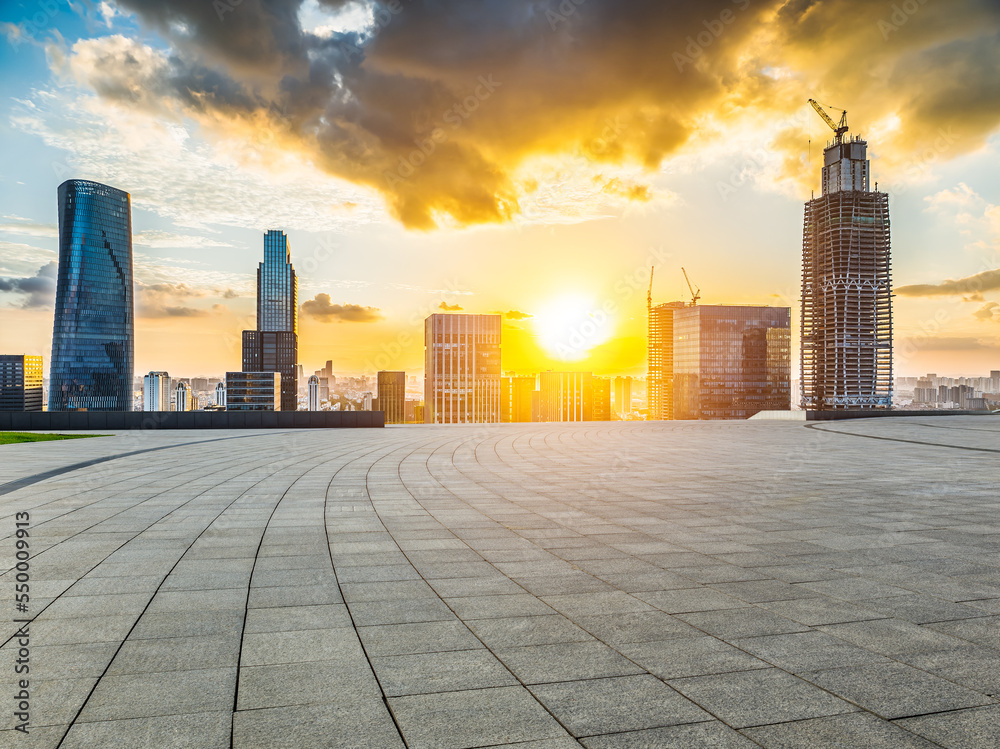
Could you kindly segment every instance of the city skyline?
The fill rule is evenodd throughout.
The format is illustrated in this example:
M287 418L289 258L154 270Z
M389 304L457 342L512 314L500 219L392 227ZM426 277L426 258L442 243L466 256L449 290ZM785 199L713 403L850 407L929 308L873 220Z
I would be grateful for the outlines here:
M567 93L553 98L547 122L508 128L522 98L545 95L549 83L521 77L515 62L531 63L531 52L505 32L493 32L504 57L464 48L461 70L440 61L417 67L410 44L428 11L406 4L384 24L366 3L338 13L309 0L280 24L249 23L257 5L204 19L184 2L175 12L207 38L183 35L154 8L136 0L46 13L26 4L5 5L1 62L10 73L0 86L0 110L8 168L0 181L0 291L5 349L48 356L56 239L52 192L66 178L94 179L132 193L136 249L136 371L220 373L239 367L240 344L231 331L254 327L253 270L260 231L285 230L300 259L301 362L320 362L336 346L339 372L422 371L421 320L443 308L504 315L505 367L521 371L584 369L600 374L641 376L646 370L644 295L650 265L657 265L656 303L685 298L682 264L703 290L703 304L789 305L797 322L802 205L820 186L818 173L828 132L806 102L811 97L849 109L853 130L873 143L872 177L890 197L895 255L896 374L935 371L971 376L992 369L1000 355L997 290L1000 185L999 116L985 86L994 67L972 53L996 54L989 41L1000 26L997 12L979 3L924 4L894 21L892 8L848 2L798 12L768 3L619 8L621 25L656 49L664 81L654 84L637 75L613 33L580 71L580 92L605 79L621 82L618 94L600 93L582 113ZM178 49L241 89L256 81L269 93L280 65L264 54L255 73L239 68L229 47L210 60L212 22L222 29L248 24L246 41L301 39L305 48L329 52L338 33L350 36L366 54L341 61L362 102L379 107L359 71L410 65L415 98L395 105L443 131L398 132L375 180L344 154L315 155L302 139L300 100L280 94L240 118L233 109L198 111L177 96ZM455 22L474 40L499 27L548 43L568 64L581 62L568 39L599 40L606 4L592 0L529 28L514 16L518 3L472 11ZM862 49L887 77L875 80L840 65ZM492 157L505 186L468 171ZM492 190L502 211L476 210L481 190ZM448 196L463 181L476 188L464 202ZM731 74L733 91L719 91L712 74ZM759 52L750 70L735 66L751 48ZM840 34L844 9L852 15L852 34ZM573 336L596 320L592 335Z

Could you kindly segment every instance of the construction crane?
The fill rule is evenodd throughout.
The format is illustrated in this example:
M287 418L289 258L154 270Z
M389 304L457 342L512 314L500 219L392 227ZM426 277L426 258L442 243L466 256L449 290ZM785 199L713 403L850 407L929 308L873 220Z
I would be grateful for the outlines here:
M647 296L647 313L651 312L652 303L651 290L652 292L653 278L654 266L651 266L649 286Z
M825 109L836 111L838 108L820 104L815 99L809 99L808 101L814 109L835 133L835 141L838 145L842 143L844 134L848 131L847 114L847 110L841 110L841 117L839 123L834 121L827 113Z
M693 288L685 269L682 266L682 273L683 273L692 297L692 299L689 306L693 307L697 305L697 303L700 298L700 288Z

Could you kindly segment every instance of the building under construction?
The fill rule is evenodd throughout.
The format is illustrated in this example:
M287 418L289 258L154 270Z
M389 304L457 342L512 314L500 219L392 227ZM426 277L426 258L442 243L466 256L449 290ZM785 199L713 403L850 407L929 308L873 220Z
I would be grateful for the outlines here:
M857 137L844 138L847 128L845 111L838 126L815 102L810 102L836 133L835 141L825 149L821 196L805 204L802 269L801 340L802 407L809 410L845 410L891 408L892 389L892 298L888 194L871 190L867 142Z
M651 299L648 303L648 363L647 380L648 420L674 420L674 315L677 310L685 308L685 302L671 302L652 306Z

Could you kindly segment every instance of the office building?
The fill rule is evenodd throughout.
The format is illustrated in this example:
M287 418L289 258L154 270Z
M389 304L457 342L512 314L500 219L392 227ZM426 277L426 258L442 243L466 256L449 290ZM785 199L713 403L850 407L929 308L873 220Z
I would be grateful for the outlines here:
M372 411L374 404L374 394L371 392L366 392L362 394L361 406L361 410L366 411Z
M378 405L377 409L385 412L385 424L398 424L405 423L406 409L406 382L405 373L401 371L378 371L377 376L377 391Z
M648 308L648 363L647 380L648 420L668 420L674 418L673 410L674 398L673 394L674 380L673 362L674 328L674 314L687 306L682 302L671 302L653 306L650 301Z
M619 419L624 420L628 418L632 411L632 400L633 378L625 376L620 376L614 378L614 397L613 410Z
M745 419L763 410L790 410L790 308L778 307L699 305L677 310L674 315L674 419Z
M500 423L501 338L501 315L449 314L432 314L425 321L425 423Z
M143 410L148 412L169 411L172 393L171 386L171 378L167 372L150 371L143 379Z
M593 377L591 372L562 372L546 371L539 374L539 384L536 420L544 422L576 422L593 420Z
M608 421L612 420L611 386L612 382L610 379L596 376L592 378L592 420L597 421Z
M320 379L315 375L311 375L308 380L308 411L320 411Z
M509 375L501 378L501 421L517 423L532 421L532 394L536 388L536 378L532 376L523 376Z
M257 329L243 331L242 368L244 372L274 371L281 374L281 410L294 411L297 407L298 384L301 368L297 360L298 340L297 277L290 259L290 247L284 232L270 230L264 236L264 261L259 264L257 290Z
M260 372L226 372L226 411L275 411L282 410L282 393L280 373L272 371Z
M41 411L43 406L43 392L42 357L25 355L0 355L0 411Z
M215 390L214 402L216 407L226 408L227 401L226 398L226 383L221 381L216 384Z
M191 397L193 394L188 385L184 382L178 382L175 390L174 399L174 410L180 412L194 410L192 407Z
M50 374L48 410L53 411L84 409L95 411L131 411L133 406L134 317L133 300L133 266L130 197L128 193L99 183L83 180L69 180L58 187L59 257Z
M892 367L892 293L888 194L871 190L866 141L856 137L846 139L838 129L836 140L824 150L821 196L806 203L803 236L800 361L802 376L802 407L811 410L890 409L893 390Z

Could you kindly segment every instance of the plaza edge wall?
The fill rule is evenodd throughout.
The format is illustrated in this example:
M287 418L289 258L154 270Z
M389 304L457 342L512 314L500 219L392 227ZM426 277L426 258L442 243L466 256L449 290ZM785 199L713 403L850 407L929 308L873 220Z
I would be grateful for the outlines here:
M0 431L47 431L165 429L268 429L341 428L383 428L385 423L385 413L380 411L355 411L351 412L327 411L314 412L248 411L128 412L72 411L56 412L0 412Z

